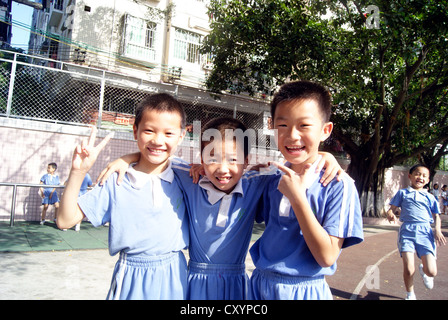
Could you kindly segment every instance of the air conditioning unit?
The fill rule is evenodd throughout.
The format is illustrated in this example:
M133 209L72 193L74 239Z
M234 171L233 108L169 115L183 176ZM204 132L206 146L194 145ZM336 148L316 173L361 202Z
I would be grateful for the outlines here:
M213 64L211 63L203 63L202 68L205 70L209 70L209 71L213 69Z

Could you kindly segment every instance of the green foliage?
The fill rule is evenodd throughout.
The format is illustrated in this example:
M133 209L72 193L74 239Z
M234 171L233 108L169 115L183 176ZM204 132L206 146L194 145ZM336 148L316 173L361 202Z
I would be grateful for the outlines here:
M448 63L448 0L421 0L317 1L305 1L257 0L230 1L211 1L210 13L213 18L212 31L204 44L203 51L213 54L215 67L206 81L211 91L229 90L234 93L247 92L253 95L260 92L271 94L281 84L289 80L306 79L318 81L331 88L335 105L333 119L335 123L334 135L353 159L349 170L357 181L359 192L371 190L375 181L381 182L381 176L385 169L431 149L448 139L447 111ZM366 22L372 12L367 12L368 5L375 5L379 10L379 28L369 27Z

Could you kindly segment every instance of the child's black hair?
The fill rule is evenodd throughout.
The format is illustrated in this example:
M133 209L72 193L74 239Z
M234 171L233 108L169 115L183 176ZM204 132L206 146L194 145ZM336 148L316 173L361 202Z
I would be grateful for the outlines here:
M332 99L329 90L318 83L302 80L304 81L295 81L287 83L281 86L279 91L275 94L271 104L271 116L273 121L275 116L275 111L278 105L284 101L303 100L311 99L316 101L320 109L322 119L324 123L330 121Z
M220 131L221 137L225 137L225 131L229 129L234 131L240 129L243 135L243 143L244 157L247 158L250 152L252 145L249 136L245 135L247 128L244 123L237 119L229 117L222 117L218 118L215 118L207 122L203 127L201 137L205 131L209 129L214 129ZM203 150L205 146L210 142L201 140L201 150ZM235 140L239 141L242 139L237 139Z
M143 112L147 110L154 110L160 112L176 112L180 115L181 119L181 129L185 129L186 125L186 115L183 107L181 103L171 95L164 93L160 93L151 95L142 100L137 106L135 112L135 121L134 123L137 128L143 116Z
M417 164L413 166L412 166L409 171L409 174L412 174L417 168L422 167L423 167L429 170L429 169L426 165L422 164Z
M50 166L54 168L54 170L57 170L57 164L53 162L51 163L49 163L48 166Z

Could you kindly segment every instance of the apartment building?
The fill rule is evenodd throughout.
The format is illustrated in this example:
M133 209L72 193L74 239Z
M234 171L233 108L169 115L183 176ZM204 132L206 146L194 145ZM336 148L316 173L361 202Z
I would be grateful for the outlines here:
M31 27L35 30L30 37L29 52L54 59L54 62L40 62L57 67L59 61L67 62L63 67L71 71L77 66L88 67L115 73L114 77L131 77L149 82L156 88L163 86L176 86L173 90L186 107L187 114L192 115L190 120L204 120L213 116L234 116L244 121L249 127L267 130L269 111L267 101L241 96L222 95L219 99L215 99L205 90L204 83L205 78L212 66L206 54L201 54L199 50L202 40L210 31L207 10L208 0L52 0L49 9L34 11Z
M35 10L33 18L33 28L44 32L31 34L30 43L30 52L42 54L55 59L133 75L152 81L174 82L190 86L201 88L206 74L210 67L206 55L200 55L199 49L202 39L209 33L209 20L206 7L209 0L64 0L53 0L49 10Z

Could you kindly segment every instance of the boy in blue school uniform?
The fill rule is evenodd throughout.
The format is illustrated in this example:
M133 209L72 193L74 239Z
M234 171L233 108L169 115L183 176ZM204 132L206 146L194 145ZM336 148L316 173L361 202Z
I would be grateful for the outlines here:
M435 197L424 188L429 181L430 172L426 166L419 164L410 168L408 176L410 181L410 187L399 190L392 199L390 203L390 208L387 213L387 217L390 222L399 222L394 213L401 207L400 217L401 225L398 237L398 248L403 261L404 272L403 277L407 293L406 300L417 300L414 292L413 277L415 272L414 253L415 251L422 262L418 268L427 289L432 289L434 278L437 274L436 253L436 243L440 245L446 244L446 240L441 231L441 224L440 213L438 202ZM435 223L435 235L431 228L431 223Z
M265 187L262 214L256 219L265 221L266 229L250 250L256 268L251 278L251 299L319 300L333 298L324 276L332 275L336 269L336 261L340 253L341 249L363 241L362 218L358 195L353 181L347 176L342 177L342 182L332 181L325 188L319 183L320 173L315 173L313 169L318 161L318 145L330 136L333 126L329 121L331 110L331 95L322 85L308 81L298 81L283 85L275 96L271 104L271 113L279 150L288 162L284 165L275 164L284 174L273 178Z
M59 207L59 200L56 188L50 187L52 188L45 188L41 187L39 191L42 198L42 204L43 206L41 216L41 220L40 224L43 225L45 224L46 213L48 209L49 205L53 205L55 209L55 220L56 220ZM47 173L42 176L40 180L40 184L47 185L59 185L60 183L59 176L55 173L57 169L57 164L53 162L48 164L47 169Z
M210 121L203 127L201 136L211 132L212 141L201 141L202 164L205 174L196 185L190 175L190 165L178 159L173 159L173 169L181 184L184 193L190 220L190 232L188 288L187 299L196 300L241 300L247 298L248 278L245 268L245 261L252 232L255 215L265 184L272 180L272 175L261 174L256 171L244 171L247 165L250 145L248 138L238 138L237 130L244 134L246 126L238 120L231 118L217 118ZM139 154L131 154L114 161L109 167L109 171L120 171L130 163L138 159ZM340 167L332 156L324 158L326 170L333 173L323 179L324 184L331 180ZM231 135L225 135L230 131Z
M202 141L201 147L202 153L202 165L206 175L199 180L199 186L195 184L189 174L190 168L188 164L178 161L174 164L175 172L182 184L190 217L189 280L187 299L196 300L241 300L247 298L248 278L245 267L245 261L252 232L257 205L262 193L262 187L268 180L268 176L262 175L256 171L244 172L248 162L249 148L249 142L247 138L241 139L232 138L228 139L220 139L226 136L226 130L246 132L246 127L239 120L231 118L219 118L209 121L202 129L202 137L207 130L215 130L216 135L212 141Z
M169 158L183 138L185 125L185 113L180 103L168 94L155 94L142 101L137 107L134 128L134 136L141 154L139 161L128 168L122 184L118 187L116 174L102 186L98 186L78 199L78 195L83 179L96 160L97 156L109 139L105 138L98 146L94 147L96 130L93 126L89 141L84 141L75 149L69 178L61 200L60 213L57 221L59 228L70 228L87 216L94 226L100 226L109 222L109 249L111 256L119 253L120 257L115 267L108 299L137 300L185 299L187 286L187 267L186 260L181 250L187 247L189 238L188 229L188 220L182 192L172 170Z

